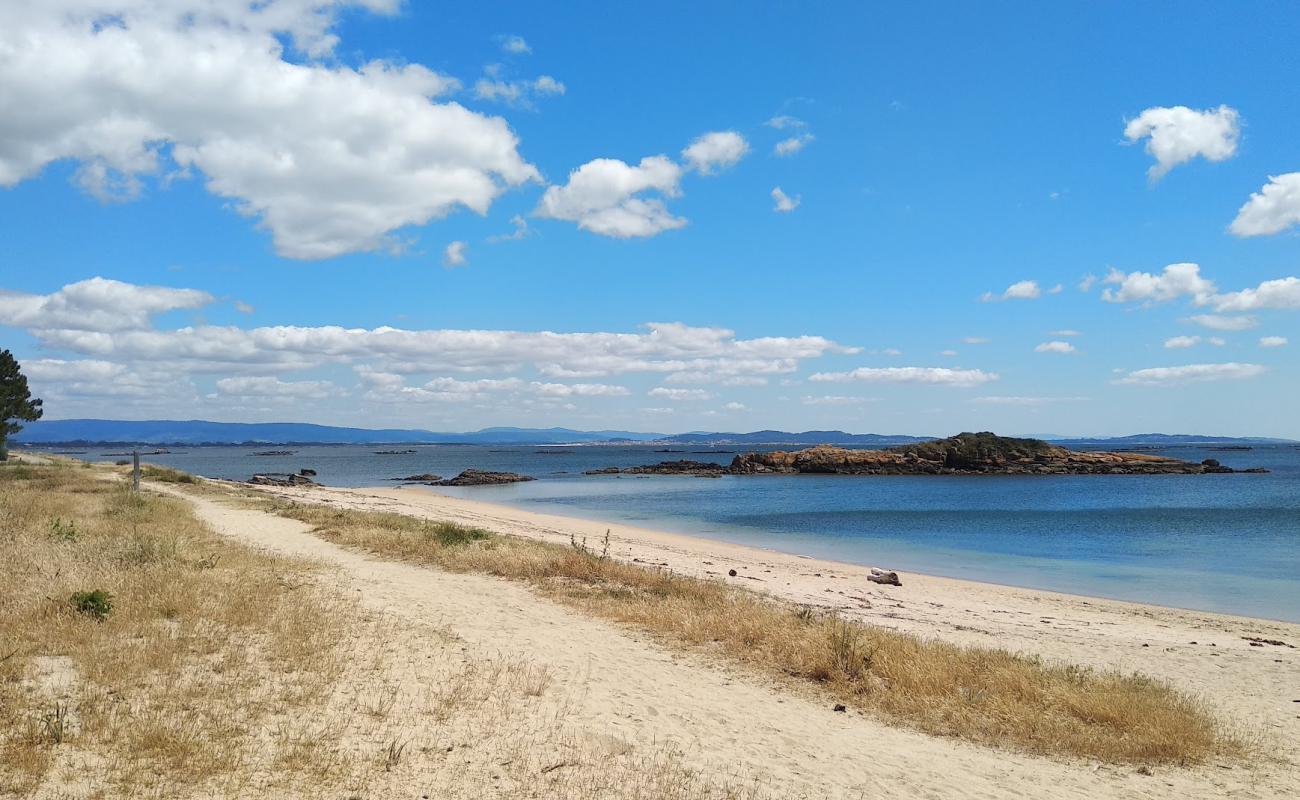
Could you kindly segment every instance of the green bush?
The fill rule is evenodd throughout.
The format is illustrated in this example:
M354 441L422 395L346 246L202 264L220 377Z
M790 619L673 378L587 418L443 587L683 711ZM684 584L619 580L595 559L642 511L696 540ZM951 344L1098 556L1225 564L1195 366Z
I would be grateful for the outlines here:
M97 589L89 591L74 592L71 597L71 604L79 612L101 622L107 619L113 609L112 595L104 590Z

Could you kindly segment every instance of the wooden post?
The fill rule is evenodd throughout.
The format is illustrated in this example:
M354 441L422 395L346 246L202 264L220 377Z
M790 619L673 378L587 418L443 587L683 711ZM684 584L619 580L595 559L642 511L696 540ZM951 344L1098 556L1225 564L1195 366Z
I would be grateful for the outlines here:
M133 455L132 490L138 492L140 487L140 458L138 450L134 450Z

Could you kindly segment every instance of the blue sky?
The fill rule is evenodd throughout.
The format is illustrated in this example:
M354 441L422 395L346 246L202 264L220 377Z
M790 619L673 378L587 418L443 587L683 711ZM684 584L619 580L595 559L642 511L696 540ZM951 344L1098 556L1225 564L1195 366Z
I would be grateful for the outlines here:
M502 424L662 430L787 428L942 434L974 428L1010 433L1121 434L1152 430L1300 437L1289 400L1300 388L1300 181L1299 14L1288 3L1251 3L1250 13L1204 4L763 4L657 4L652 10L577 3L561 14L534 4L439 4L137 0L56 0L38 9L0 9L0 344L19 356L52 417L189 418L465 429Z

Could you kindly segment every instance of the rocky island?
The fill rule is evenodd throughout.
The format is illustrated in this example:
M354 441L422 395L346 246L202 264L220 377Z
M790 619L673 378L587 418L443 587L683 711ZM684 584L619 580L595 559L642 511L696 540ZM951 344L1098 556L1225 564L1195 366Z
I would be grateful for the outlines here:
M704 477L719 477L727 472L727 468L720 464L709 462L702 462L682 459L682 460L661 462L657 464L639 466L621 469L616 467L590 470L584 471L586 475L627 474L638 475L670 475Z
M734 475L777 474L927 475L989 474L1011 475L1136 474L1197 474L1238 472L1209 458L1199 463L1152 455L1133 453L1073 451L1041 440L1004 437L987 432L967 433L943 439L876 450L850 450L836 447L820 446L792 452L749 453L736 456L726 471ZM1261 469L1248 469L1241 472L1266 472Z

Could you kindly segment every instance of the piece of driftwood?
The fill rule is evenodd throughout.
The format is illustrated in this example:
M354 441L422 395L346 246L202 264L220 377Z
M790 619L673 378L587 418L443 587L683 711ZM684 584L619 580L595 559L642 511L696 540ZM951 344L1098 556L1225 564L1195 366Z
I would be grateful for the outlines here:
M901 582L896 572L881 569L872 567L868 576L868 580L876 583L897 586L901 586Z

